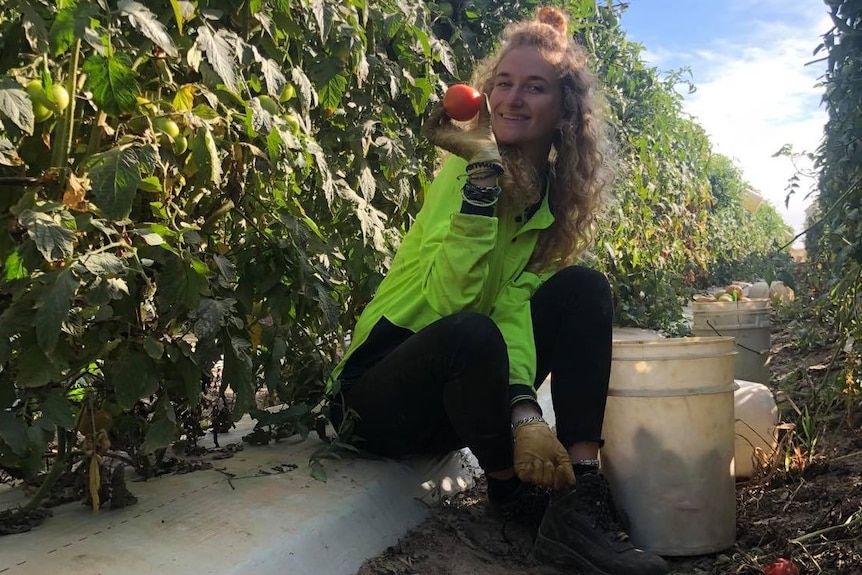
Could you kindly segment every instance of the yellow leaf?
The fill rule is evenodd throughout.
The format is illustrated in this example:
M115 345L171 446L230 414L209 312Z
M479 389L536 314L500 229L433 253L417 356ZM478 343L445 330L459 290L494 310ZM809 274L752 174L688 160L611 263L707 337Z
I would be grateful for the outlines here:
M255 352L261 343L262 339L263 332L263 328L261 324L256 320L254 320L249 327L249 333L252 347L252 351Z
M93 511L94 513L98 513L100 505L100 501L99 494L101 481L100 474L100 468L101 456L94 453L92 453L89 469L89 489Z
M194 84L186 84L179 89L173 100L173 105L176 110L181 111L191 111L193 107L195 86Z
M87 211L88 204L85 198L85 188L81 180L76 177L72 172L68 177L63 197L63 202L69 209L79 211Z

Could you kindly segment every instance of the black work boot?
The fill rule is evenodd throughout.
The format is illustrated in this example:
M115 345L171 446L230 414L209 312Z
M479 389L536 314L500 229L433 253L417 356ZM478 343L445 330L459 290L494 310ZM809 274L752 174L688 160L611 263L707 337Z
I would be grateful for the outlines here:
M553 497L541 523L535 543L535 555L540 559L557 565L577 568L587 573L598 575L663 575L670 570L664 559L634 547L623 530L613 504L609 487L605 478L599 472L578 476L574 490Z
M489 507L506 521L511 521L529 529L531 535L535 535L548 507L551 497L550 489L527 483L519 482L517 489L503 497L491 497L489 492Z

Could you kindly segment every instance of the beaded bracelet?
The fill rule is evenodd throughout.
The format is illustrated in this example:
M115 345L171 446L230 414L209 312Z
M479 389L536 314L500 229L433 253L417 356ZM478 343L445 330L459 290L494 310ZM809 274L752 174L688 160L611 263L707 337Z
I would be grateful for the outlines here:
M495 205L503 189L499 185L484 187L477 186L468 181L464 185L462 191L462 196L465 202L476 207L489 207Z
M465 169L468 173L474 170L479 169L488 169L492 170L498 174L498 175L503 174L504 170L501 164L495 162L485 161L480 162L476 162L468 164Z
M530 417L525 417L513 423L512 424L512 432L516 431L520 427L527 424L532 423L547 423L542 416L528 416Z

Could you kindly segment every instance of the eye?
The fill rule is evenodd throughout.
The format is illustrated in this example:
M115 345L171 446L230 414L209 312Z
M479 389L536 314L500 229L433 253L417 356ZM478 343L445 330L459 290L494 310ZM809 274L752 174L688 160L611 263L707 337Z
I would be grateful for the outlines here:
M540 93L544 92L544 86L540 85L531 85L527 87L527 90L534 93Z

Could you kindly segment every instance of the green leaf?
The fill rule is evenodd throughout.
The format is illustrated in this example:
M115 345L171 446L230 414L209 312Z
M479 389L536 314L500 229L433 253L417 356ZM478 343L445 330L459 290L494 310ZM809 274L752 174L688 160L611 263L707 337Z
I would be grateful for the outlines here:
M156 15L143 5L133 0L120 0L117 5L121 13L127 16L131 24L146 37L161 48L172 58L176 58L178 54L175 46L164 25L159 22Z
M27 426L22 420L18 419L12 411L8 410L0 410L0 437L16 455L25 455L28 449Z
M141 91L136 79L137 75L131 67L131 58L123 52L109 55L93 54L84 61L83 70L87 75L86 85L92 90L94 103L105 113L116 116L125 113L133 112L136 108L137 103L136 98Z
M70 268L66 268L60 272L42 300L34 318L37 340L44 353L48 354L52 352L56 346L63 322L67 320L73 297L81 282L72 273Z
M42 411L43 429L46 423L51 426L45 429L52 432L54 425L69 430L74 429L76 422L76 417L72 403L59 392L47 396L44 400L41 407Z
M38 249L46 260L51 261L64 259L72 255L74 249L75 235L73 231L62 226L51 215L41 212L36 212L28 209L22 211L18 219L19 223L27 229L28 234L34 241Z
M238 39L235 35L225 30L218 30L214 35L208 26L198 26L197 44L202 52L206 55L207 61L229 90L235 93L239 92L237 80L237 65L235 52L231 43Z
M162 358L164 354L164 344L160 342L151 336L147 336L144 341L143 344L144 349L148 356L154 360L158 360Z
M6 260L4 267L5 271L5 281L10 282L21 279L26 279L29 275L29 271L24 264L23 260L20 256L17 250L10 253Z
M88 1L80 4L76 1L66 3L57 14L48 34L53 56L57 56L66 52L78 38L83 38L87 28L90 24L90 19L97 14L97 7Z
M24 32L31 48L34 53L43 53L48 52L49 48L48 37L48 29L44 20L28 1L24 1L20 3L20 7Z
M226 257L218 254L214 254L213 259L222 277L228 284L232 284L237 281L236 268L233 262Z
M210 129L207 125L202 125L196 132L194 136L189 143L189 147L191 151L191 162L195 165L206 180L215 184L221 184L222 178L222 169L215 140Z
M117 355L106 363L104 368L107 380L114 390L118 404L125 409L130 409L141 399L153 395L158 389L158 376L155 366L150 358L144 353L124 347L119 351Z
M325 17L325 5L324 0L306 0L307 5L310 5L316 22L321 42L325 42L327 34L327 29Z
M254 56L256 61L260 64L262 73L267 87L267 92L273 97L277 99L281 94L287 81L285 76L277 62L269 58L260 55L256 48L254 50Z
M26 91L16 82L9 78L5 77L0 79L0 115L5 115L24 132L29 135L33 133L35 119L33 109L32 103Z
M265 369L265 383L270 391L278 389L279 385L282 385L282 361L287 351L286 344L283 337L277 336L273 342L270 349L270 356Z
M340 314L340 309L337 302L332 296L332 292L331 288L321 283L315 283L315 294L313 298L318 304L320 310L323 314L321 318L326 325L333 326L337 325Z
M160 400L159 404L161 408L157 408L155 415L149 426L141 448L144 453L151 453L158 449L164 448L168 446L176 440L178 433L178 429L176 423L176 416L173 407L169 401Z
M184 22L183 11L178 0L170 0L171 5L177 25L179 33L182 34Z
M256 421L256 425L261 426L280 426L292 423L303 418L311 411L310 405L304 403L300 403L286 408L275 411L261 410L254 410L251 414Z
M94 254L87 254L80 259L81 263L93 274L98 276L107 275L120 275L124 273L125 269L123 262L120 258L113 254L107 253L98 253Z
M123 278L108 278L105 282L107 291L113 300L117 300L129 295L128 283Z
M359 176L359 188L362 193L362 195L367 201L371 201L374 197L376 189L376 182L373 174L369 166L366 162L363 161Z
M134 233L143 239L146 244L152 246L157 246L161 245L165 243L165 239L159 234L149 229L139 229L134 231Z
M303 70L299 67L294 67L291 71L291 76L292 82L296 87L301 102L305 110L316 107L318 104L317 94L314 90L311 82Z
M142 179L138 186L140 190L147 192L153 193L157 193L162 191L162 186L161 182L158 177L154 176L149 176Z
M229 300L219 301L209 298L201 298L196 311L197 318L193 326L193 331L198 340L204 341L213 337L225 323L224 318L230 313L234 300Z
M91 181L91 192L94 203L98 206L106 218L112 220L118 220L126 218L131 212L132 204L141 180L137 153L133 147L117 147L92 156L85 166L89 171L88 176Z
M170 259L167 264L163 275L161 290L166 298L172 301L186 305L189 309L196 309L201 295L206 292L208 285L206 276L198 272L193 265L180 258L176 257Z
M315 479L322 482L327 483L327 475L325 470L323 466L320 462L321 461L313 460L310 462L311 472L311 476Z
M7 308L0 315L0 365L4 365L8 361L11 356L12 349L11 340L18 334L30 328L33 316L35 318L35 313L30 302L22 298L5 307ZM21 344L19 340L16 344Z
M237 421L255 407L255 391L252 376L252 361L249 354L250 344L247 340L240 338L232 338L224 351L224 362L223 377L221 389L228 387L232 389L235 395L235 403L233 407L233 420Z
M316 70L314 77L319 79L321 86L318 93L320 104L324 109L334 109L339 107L348 84L348 80L335 59L328 59L319 65Z
M33 388L42 387L62 377L62 370L51 361L42 351L35 341L32 344L21 351L18 357L18 372L16 380L16 386L24 388Z
M182 382L186 397L192 406L197 406L200 402L202 394L202 375L201 370L193 361L184 355L180 355L177 359L173 367L170 371L171 375L179 378Z

